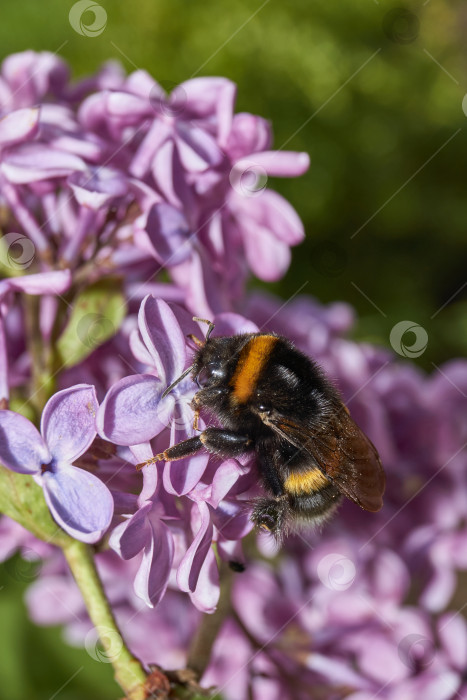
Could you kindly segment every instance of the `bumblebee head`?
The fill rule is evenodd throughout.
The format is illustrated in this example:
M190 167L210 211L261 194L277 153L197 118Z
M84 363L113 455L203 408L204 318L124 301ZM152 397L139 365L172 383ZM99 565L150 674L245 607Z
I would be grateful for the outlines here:
M211 334L215 327L213 322L208 320L196 317L192 317L194 321L202 322L208 324L208 329L206 335L205 340L203 341L192 335L189 336L197 346L201 349L205 346L208 341ZM195 369L195 365L197 360L195 358L195 363L189 367L171 384L167 387L163 393L161 398L165 398L172 390L175 386L183 380L188 374L193 373L193 378L195 378L195 374L193 370ZM197 356L197 358L199 354L199 350Z

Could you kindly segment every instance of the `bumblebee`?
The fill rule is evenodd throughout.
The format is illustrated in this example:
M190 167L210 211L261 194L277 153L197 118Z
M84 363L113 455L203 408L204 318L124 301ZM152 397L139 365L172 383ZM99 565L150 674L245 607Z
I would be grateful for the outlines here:
M367 511L375 512L381 508L386 479L376 448L352 419L338 392L316 363L300 351L285 337L267 333L250 333L211 338L214 323L195 318L208 324L205 342L190 336L198 347L192 364L162 395L167 395L175 385L190 373L199 388L191 403L195 413L194 427L197 431L200 411L205 410L217 418L222 427L208 427L195 436L171 447L143 464L182 459L203 449L225 458L238 456L249 451L255 453L262 482L267 496L255 500L251 517L255 524L269 531L279 540L297 525L305 523L320 524L330 517L344 496L348 498Z

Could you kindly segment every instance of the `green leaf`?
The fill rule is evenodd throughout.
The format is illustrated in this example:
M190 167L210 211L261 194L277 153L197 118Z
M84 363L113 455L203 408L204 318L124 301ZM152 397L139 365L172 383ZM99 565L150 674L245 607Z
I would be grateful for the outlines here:
M12 518L40 539L62 547L72 542L71 538L65 533L53 519L46 504L42 490L30 475L18 474L0 465L0 512Z
M115 279L107 279L98 282L89 287L76 297L68 324L58 340L57 345L57 351L60 359L65 367L70 367L80 362L117 332L126 312L125 298L122 292L120 281Z

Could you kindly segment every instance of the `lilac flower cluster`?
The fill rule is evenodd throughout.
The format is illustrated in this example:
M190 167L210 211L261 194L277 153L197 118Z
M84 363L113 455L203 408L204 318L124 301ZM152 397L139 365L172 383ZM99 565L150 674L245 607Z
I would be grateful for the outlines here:
M265 185L268 176L296 176L307 170L307 155L272 151L268 122L250 114L234 114L235 85L222 78L199 78L182 83L169 95L143 70L126 76L113 64L79 84L70 84L67 66L54 56L28 52L5 59L0 76L0 190L3 237L0 241L0 265L7 276L0 283L0 462L11 470L32 475L41 486L54 519L66 532L85 542L100 543L95 562L125 640L142 662L169 668L185 667L189 646L204 615L217 609L221 575L232 561L246 569L233 575L232 592L202 685L218 685L223 698L359 700L409 700L419 695L432 700L452 700L467 693L467 626L462 612L461 581L467 567L466 428L467 362L452 361L428 378L411 363L399 363L389 351L347 339L354 322L352 310L343 302L322 306L310 297L297 297L286 303L265 293L245 293L250 272L264 280L278 279L289 266L290 248L303 238L303 225L289 204ZM188 376L163 398L164 389L189 366L195 348L189 336L203 337L203 329L192 313L213 319L218 336L263 329L284 335L321 364L337 384L354 418L378 447L388 478L384 509L371 515L347 501L322 532L305 532L290 538L279 553L266 535L252 534L248 502L261 491L253 458L223 459L205 454L135 470L135 465L194 433L191 400L197 388ZM5 560L17 549L42 561L40 574L27 590L30 617L40 624L63 624L68 641L87 645L91 627L82 599L58 549L38 540L9 518L0 518L0 557ZM85 292L97 288L98 306Z

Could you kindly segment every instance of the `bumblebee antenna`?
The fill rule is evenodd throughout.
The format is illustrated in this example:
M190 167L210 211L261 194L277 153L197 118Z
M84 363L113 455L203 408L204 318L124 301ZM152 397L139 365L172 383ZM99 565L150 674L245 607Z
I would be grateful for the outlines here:
M162 399L166 397L174 387L186 377L192 370L194 365L192 365L185 370L180 377L177 378L170 386L166 388L162 395ZM212 321L196 317L192 317L194 321L201 322L208 324L208 328L204 342L208 340L211 334L214 329L215 325ZM205 344L200 341L196 342L199 339L195 339L195 340L196 344L201 346ZM187 336L193 338L192 336Z
M161 399L165 398L176 385L180 382L192 371L193 367L193 365L189 367L168 387L166 389L163 393Z
M195 317L193 317L193 320L199 322L205 323L208 325L208 329L206 334L205 341L206 342L209 338L211 334L215 327L215 325L213 322L206 319Z

